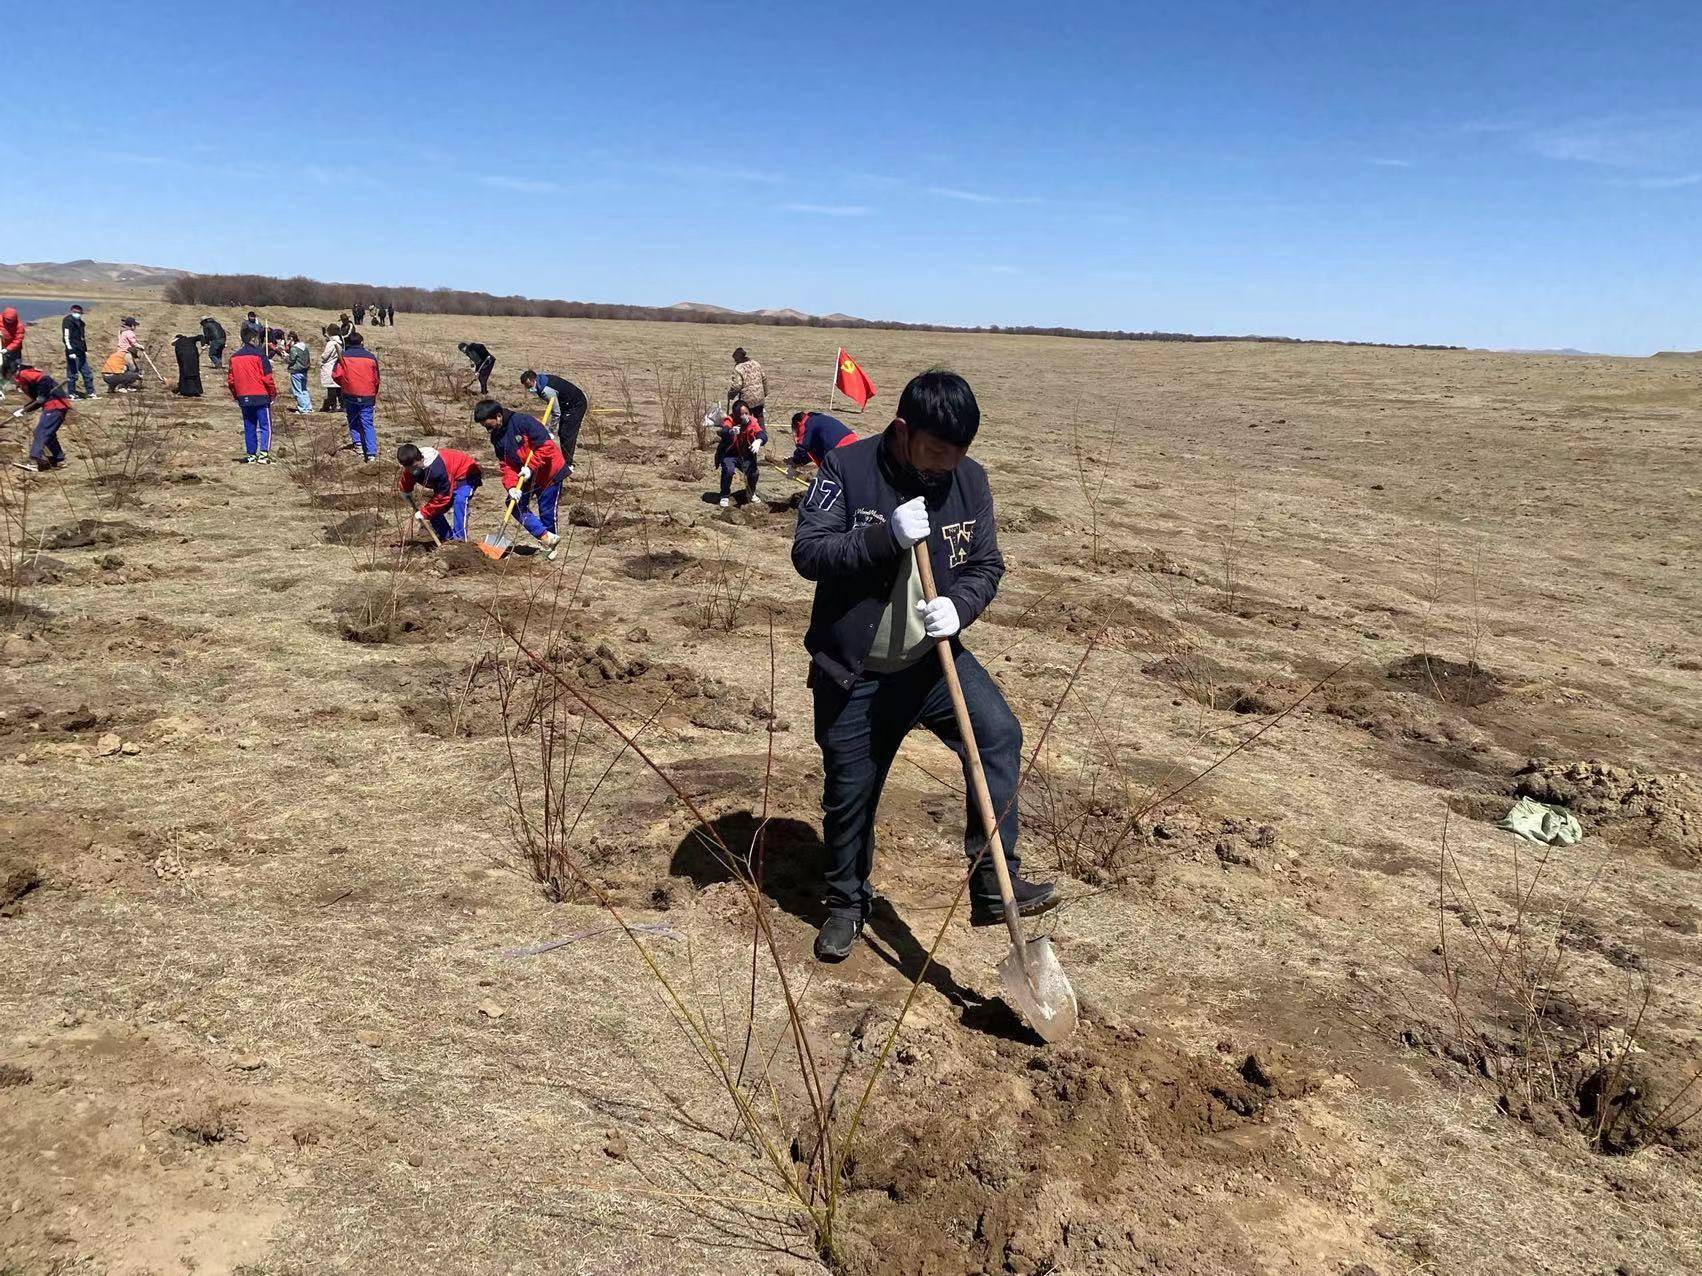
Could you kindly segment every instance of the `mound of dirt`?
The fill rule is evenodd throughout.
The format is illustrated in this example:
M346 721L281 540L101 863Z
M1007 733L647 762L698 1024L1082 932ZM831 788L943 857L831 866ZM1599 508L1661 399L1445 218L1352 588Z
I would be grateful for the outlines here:
M623 571L631 578L641 580L670 580L675 579L698 566L701 561L692 555L676 550L661 550L626 558L623 562Z
M387 520L372 512L361 512L349 516L327 527L324 536L329 543L348 546L369 544L389 525Z
M1683 771L1667 775L1613 766L1595 760L1561 763L1532 759L1516 775L1515 794L1564 806L1579 818L1587 833L1598 833L1622 844L1644 844L1676 856L1682 864L1702 860L1702 785Z
M899 1054L897 1071L938 1075L897 1077L884 1111L888 1116L863 1138L846 1176L844 1270L873 1276L918 1272L1137 1271L1195 1273L1261 1270L1239 1229L1214 1212L1174 1163L1187 1158L1219 1163L1220 1171L1249 1154L1219 1136L1259 1121L1273 1101L1305 1093L1317 1082L1276 1055L1192 1058L1131 1031L1086 1026L1067 1044L1040 1053L1012 1042L996 1041L986 1067L966 1067L949 1040L908 1044Z
M1405 688L1445 703L1467 707L1474 707L1493 701L1505 693L1506 685L1502 679L1473 662L1466 664L1431 655L1417 654L1394 660L1384 670L1386 677Z
M458 633L477 623L483 617L472 605L454 595L435 595L413 582L397 582L387 574L381 578L346 589L332 607L338 633L348 642L380 644L429 642Z
M90 518L80 518L74 522L50 527L41 534L40 549L45 551L62 550L98 546L113 546L125 541L145 538L149 534L145 529L120 521L106 521Z

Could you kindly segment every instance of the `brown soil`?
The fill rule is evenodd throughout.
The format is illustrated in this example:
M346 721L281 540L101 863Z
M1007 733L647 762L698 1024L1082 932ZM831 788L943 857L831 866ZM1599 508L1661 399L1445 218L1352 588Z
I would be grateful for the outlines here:
M1008 571L996 602L966 635L1040 750L1022 795L1024 871L1057 881L1065 903L1043 922L1083 1001L1084 1027L1071 1043L1043 1048L997 999L1004 934L952 921L923 971L961 876L962 774L943 745L915 736L889 775L876 832L879 907L848 961L819 967L821 778L802 643L811 593L788 560L796 490L765 471L759 501L721 512L701 453L664 431L652 373L742 341L769 367L773 414L819 405L820 333L800 330L409 316L370 343L422 399L380 403L384 451L423 421L460 439L468 411L437 372L475 335L511 366L564 366L606 406L629 370L637 420L604 413L563 502L564 552L548 563L523 533L500 562L467 545L410 546L393 468L349 461L332 417L280 418L281 466L230 465L233 411L217 396L162 405L185 450L120 508L81 463L104 399L76 406L64 436L77 464L38 484L20 606L0 645L0 1270L236 1273L814 1272L820 1259L641 960L594 894L608 896L807 1165L812 1141L772 960L752 961L751 902L709 834L763 874L764 914L842 1132L914 978L922 977L852 1152L834 1241L847 1271L900 1272L1682 1273L1702 1269L1702 1164L1687 1081L1702 1058L1702 911L1696 907L1702 704L1694 386L1658 362L1315 347L1126 343L864 332L857 356L893 379L944 360L977 386ZM583 877L554 905L516 857L550 733L576 751L560 805ZM1586 841L1545 854L1492 827L1520 791L1577 811ZM1034 423L1063 401L1110 472L1095 509ZM711 822L704 828L560 684L631 733ZM1500 955L1559 955L1539 994L1477 977ZM146 333L192 329L189 310L138 302ZM472 536L495 529L499 499L474 499ZM550 674L515 663L511 631L537 648ZM1508 1099L1547 1059L1546 1091ZM1439 940L1465 972L1450 998ZM329 316L280 311L299 330Z

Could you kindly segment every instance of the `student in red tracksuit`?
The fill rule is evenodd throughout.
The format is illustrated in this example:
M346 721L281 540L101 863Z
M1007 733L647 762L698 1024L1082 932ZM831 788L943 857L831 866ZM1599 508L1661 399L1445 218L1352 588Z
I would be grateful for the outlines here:
M14 308L9 306L0 311L0 380L9 379L23 366L23 344L27 326Z
M820 467L828 451L857 442L857 436L841 421L824 413L802 411L794 414L792 424L796 446L785 467L788 477L795 476L797 469L808 462Z
M735 471L742 472L746 481L745 502L754 497L759 477L759 453L768 440L765 429L748 404L741 401L734 403L729 416L722 417L714 463L720 468L720 507L728 507L731 503L731 483Z
M32 410L40 412L30 448L28 461L16 463L19 468L31 473L46 472L64 463L64 454L57 437L59 428L71 408L71 403L65 392L51 376L26 364L17 368L13 374L14 382L18 389L31 396L30 401L11 415L19 419Z
M487 430L501 467L502 482L517 519L548 551L546 558L555 559L560 539L555 530L557 505L566 468L560 449L542 422L527 414L510 410L493 400L481 400L474 408L474 420ZM535 495L537 510L535 515L526 507Z
M241 331L242 345L229 361L227 371L227 385L242 414L246 449L242 464L271 464L269 446L271 426L270 408L277 391L270 361L259 344L264 339L258 330L245 325Z
M377 445L374 414L381 378L377 359L364 345L360 332L351 331L345 339L343 351L333 368L332 377L340 391L348 423L351 445L362 451L365 463L376 461Z
M402 492L411 494L418 486L428 489L432 495L416 510L416 520L430 525L441 541L465 540L468 507L472 497L482 482L482 473L476 460L469 454L452 449L435 449L408 443L398 447L397 460L402 470L398 485ZM453 524L445 515L453 509Z

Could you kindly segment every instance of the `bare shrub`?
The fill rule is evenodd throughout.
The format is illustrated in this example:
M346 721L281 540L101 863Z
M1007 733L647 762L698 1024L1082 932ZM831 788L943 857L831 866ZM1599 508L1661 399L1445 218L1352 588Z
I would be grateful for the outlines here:
M1614 1010L1587 1011L1569 976L1568 959L1584 910L1609 864L1605 857L1570 883L1557 881L1557 855L1513 838L1508 889L1484 891L1474 885L1449 843L1449 817L1444 814L1437 865L1435 970L1424 973L1442 997L1442 1053L1490 1081L1502 1111L1522 1119L1574 1122L1600 1151L1629 1151L1650 1142L1672 1142L1702 1111L1692 1096L1702 1076L1702 1066L1654 1107L1637 1104L1648 1073L1644 1028L1655 993L1648 972L1640 972L1623 1005Z
M8 627L14 625L23 613L22 593L25 583L25 566L29 557L28 538L28 524L31 490L28 482L13 475L10 466L0 470L0 601L4 606L4 620Z
M1093 465L1082 444L1079 422L1072 426L1072 448L1078 487L1089 511L1091 564L1097 569L1101 561L1100 548L1102 499L1104 486L1109 476L1109 469L1093 472Z
M105 489L111 504L120 507L134 500L143 484L175 465L185 441L181 422L161 422L153 404L144 394L122 395L116 413L109 407L105 414L77 414L74 421L85 446L83 459L93 482Z
M722 535L714 559L709 561L707 571L703 574L699 603L699 616L704 629L718 629L729 634L737 631L740 624L740 614L750 586L751 567L730 556L728 538Z

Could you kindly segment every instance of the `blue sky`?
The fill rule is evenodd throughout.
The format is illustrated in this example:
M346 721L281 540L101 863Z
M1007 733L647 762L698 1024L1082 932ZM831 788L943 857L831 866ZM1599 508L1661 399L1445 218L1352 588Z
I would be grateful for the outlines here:
M1028 323L1508 346L1571 346L1616 353L1702 347L1702 5L1691 3L1353 3L861 4L367 4L112 9L72 24L31 0L7 41L26 77L8 86L11 121L0 144L10 194L0 252L8 260L94 259L657 304L687 299L951 323Z

